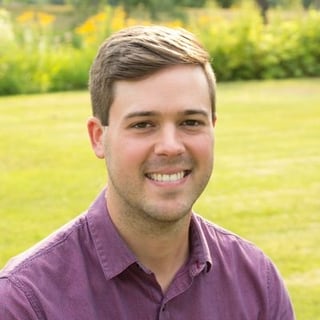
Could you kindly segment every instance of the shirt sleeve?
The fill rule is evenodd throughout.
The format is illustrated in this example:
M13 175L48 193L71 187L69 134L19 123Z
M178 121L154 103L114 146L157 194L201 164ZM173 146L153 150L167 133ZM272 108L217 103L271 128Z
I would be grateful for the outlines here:
M276 267L270 262L269 267L267 280L269 305L269 311L270 311L268 319L271 320L296 320L292 304L286 287Z
M0 319L11 320L39 320L35 312L32 307L31 303L25 295L23 291L16 287L11 281L6 278L2 278L4 279L0 279Z

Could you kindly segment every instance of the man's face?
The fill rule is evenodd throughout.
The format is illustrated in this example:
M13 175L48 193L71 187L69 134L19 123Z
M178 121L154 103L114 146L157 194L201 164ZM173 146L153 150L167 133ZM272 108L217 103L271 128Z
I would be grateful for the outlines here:
M207 184L212 171L213 159L214 128L207 80L201 67L197 66L184 65L167 68L139 81L120 81L115 84L115 98L110 110L109 119L109 126L104 129L103 138L103 150L108 170L108 205L116 210L155 221L168 222L177 221L191 213L192 206Z

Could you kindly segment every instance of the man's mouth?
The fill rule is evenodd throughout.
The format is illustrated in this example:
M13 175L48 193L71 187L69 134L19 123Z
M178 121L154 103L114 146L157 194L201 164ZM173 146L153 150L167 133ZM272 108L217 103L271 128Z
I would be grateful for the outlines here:
M190 174L191 171L189 170L183 170L185 171L180 171L175 173L169 174L151 173L146 174L147 177L152 180L158 182L176 182L181 180L185 177Z

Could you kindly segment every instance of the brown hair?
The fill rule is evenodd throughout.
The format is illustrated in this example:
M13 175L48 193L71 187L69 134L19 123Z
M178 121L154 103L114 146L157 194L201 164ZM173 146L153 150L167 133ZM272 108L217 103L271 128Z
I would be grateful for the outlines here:
M182 64L192 64L199 65L203 68L208 82L212 107L212 116L215 117L215 77L210 64L210 58L208 53L196 39L193 34L183 29L175 29L162 26L137 26L124 29L114 34L103 43L99 49L94 61L91 67L89 85L93 115L99 118L103 125L108 125L109 110L112 104L114 97L114 82L121 80L131 80L140 79L166 67Z

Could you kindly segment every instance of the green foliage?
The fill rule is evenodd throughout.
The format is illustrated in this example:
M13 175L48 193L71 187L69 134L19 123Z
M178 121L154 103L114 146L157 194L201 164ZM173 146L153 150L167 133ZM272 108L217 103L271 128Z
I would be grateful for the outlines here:
M88 50L78 51L71 50L67 51L63 50L59 53L51 54L50 62L47 64L51 66L52 73L50 91L55 91L72 90L86 88L88 80L88 71L90 67L90 61L93 55L93 53Z
M45 55L38 52L17 52L13 55L9 54L1 57L0 82L0 95L14 94L19 93L30 93L82 89L87 86L88 76L88 70L90 66L90 60L92 57L92 52L89 56L88 51L82 52L69 48L69 50L65 49L54 52L47 52Z
M236 10L203 12L194 16L193 11L185 22L178 19L161 22L173 26L179 26L184 27L196 33L210 53L213 66L219 81L308 77L320 76L320 11L312 11L297 13L292 19L284 18L280 12L275 11L272 16L268 25L264 24L257 10L251 7L246 7ZM68 90L86 88L88 79L88 71L98 46L109 34L126 26L134 24L150 24L151 20L141 20L126 16L125 8L107 6L99 13L90 17L81 24L70 30L55 32L55 16L35 11L25 12L15 19L6 11L0 10L0 95ZM166 6L170 1L161 1L161 6ZM155 13L159 10L155 6ZM181 3L189 0L180 0Z
M195 28L210 52L212 59L213 66L220 81L255 79L293 78L311 76L320 76L320 13L316 11L311 11L306 15L302 15L293 20L284 20L276 15L268 25L264 25L258 13L250 10L248 14L244 14L237 19L230 21L224 20L210 23L198 24Z

